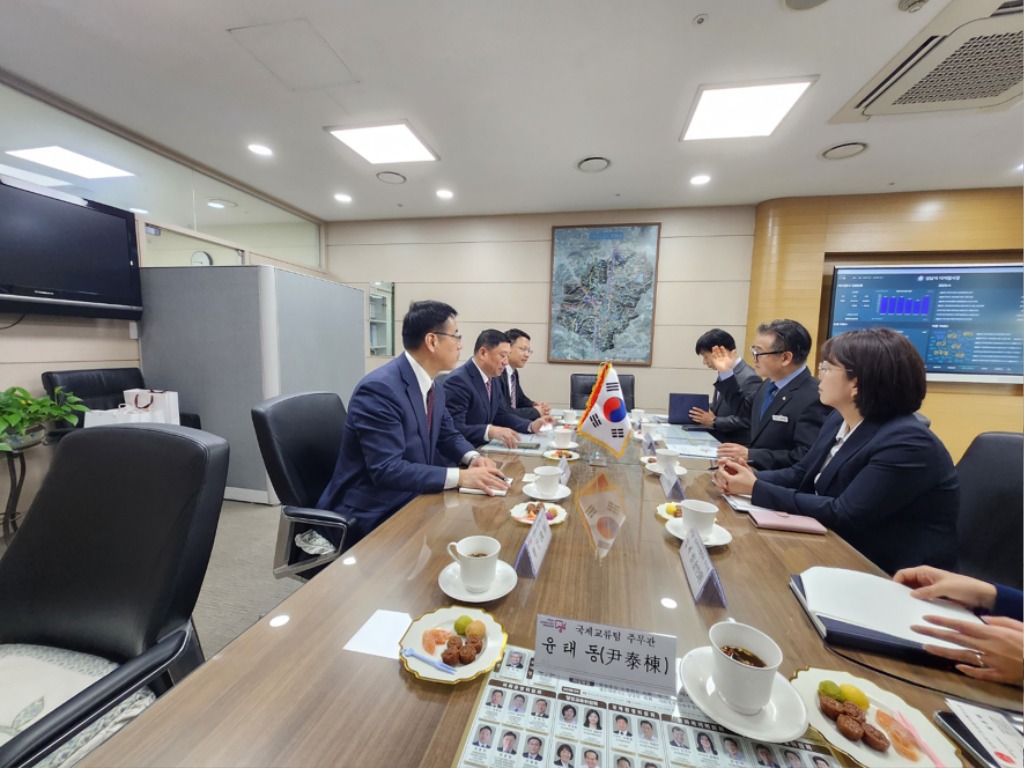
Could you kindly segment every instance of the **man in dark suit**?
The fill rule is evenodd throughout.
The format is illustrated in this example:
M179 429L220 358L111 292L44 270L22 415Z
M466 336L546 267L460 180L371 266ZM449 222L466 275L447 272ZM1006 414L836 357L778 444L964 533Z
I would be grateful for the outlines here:
M748 445L750 437L750 411L734 412L729 402L720 392L721 378L721 374L714 383L715 393L708 411L693 407L688 414L694 423L710 428L712 434L718 441ZM732 373L741 392L752 400L762 380L753 369L745 363L738 351L733 336L726 331L716 328L701 335L695 346L695 351L702 359L705 366L712 370L717 370L712 359L712 352L716 346L725 349L733 361Z
M476 340L474 356L462 366L451 373L445 381L447 397L446 406L456 429L474 445L481 445L491 440L499 440L511 449L518 445L518 433L536 433L542 426L553 422L550 416L528 420L509 411L499 390L502 385L500 376L506 365L511 345L506 334L493 328L482 332Z
M734 362L726 350L718 346L712 353L712 359L721 376L717 390L729 403L734 412L750 411L751 415L750 441L749 447L734 443L723 443L718 450L718 458L743 459L754 469L775 469L791 466L801 459L815 440L830 409L820 403L818 392L819 381L809 373L805 363L811 348L811 337L805 327L793 320L783 319L759 325L755 342L751 349L755 371L766 379L752 396L744 393L732 371Z
M352 394L335 473L316 506L352 515L358 523L347 535L347 543L354 543L418 495L460 486L482 490L490 494L508 487L493 461L479 455L454 427L445 405L445 387L432 382L439 372L455 367L461 347L454 308L440 302L426 301L412 303L402 325L404 353L364 377Z
M507 333L511 346L507 364L501 375L501 385L500 390L505 406L513 413L531 421L540 417L550 415L551 407L549 403L533 401L522 389L519 372L527 363L533 352L530 336L520 329L512 328Z

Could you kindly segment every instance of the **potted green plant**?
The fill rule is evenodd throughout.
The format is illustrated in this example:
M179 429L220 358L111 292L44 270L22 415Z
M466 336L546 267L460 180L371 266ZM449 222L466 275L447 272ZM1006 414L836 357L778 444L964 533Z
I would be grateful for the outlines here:
M0 393L0 451L7 452L24 449L41 441L46 433L45 422L66 422L74 426L78 421L78 414L89 410L79 398L70 393L61 393L59 386L55 391L56 400L46 396L34 397L22 387L10 387Z

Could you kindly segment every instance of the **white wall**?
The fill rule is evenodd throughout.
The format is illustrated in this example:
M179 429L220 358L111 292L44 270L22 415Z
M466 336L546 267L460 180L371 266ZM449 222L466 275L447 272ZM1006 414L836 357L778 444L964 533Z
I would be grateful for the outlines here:
M534 355L523 374L524 388L531 397L566 406L570 372L596 370L595 366L547 363L552 226L662 222L652 367L619 367L619 372L636 374L636 407L665 411L669 392L710 392L713 375L703 367L692 349L698 335L714 326L727 329L744 345L755 210L745 207L652 210L344 223L334 223L327 227L327 271L341 281L366 290L374 280L395 282L396 324L411 301L430 298L448 302L459 311L459 326L464 338L463 359L469 358L474 337L483 329L518 327L531 334ZM385 363L388 358L367 358L367 369Z

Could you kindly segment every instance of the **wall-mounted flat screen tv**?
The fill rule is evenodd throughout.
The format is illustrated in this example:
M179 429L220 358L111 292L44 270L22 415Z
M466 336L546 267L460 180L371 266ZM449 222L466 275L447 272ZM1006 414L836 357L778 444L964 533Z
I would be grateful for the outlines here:
M834 272L829 336L849 330L872 327L887 327L900 332L911 340L924 359L928 380L994 383L1024 383L1024 268L1019 264L837 267Z
M140 319L142 310L135 214L114 207L26 184L16 179L0 176L0 313L34 313L131 319Z

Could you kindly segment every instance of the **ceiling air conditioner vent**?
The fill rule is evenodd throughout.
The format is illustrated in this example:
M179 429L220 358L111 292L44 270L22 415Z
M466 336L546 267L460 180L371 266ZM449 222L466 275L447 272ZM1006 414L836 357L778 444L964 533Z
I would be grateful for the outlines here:
M1020 101L1024 90L1024 11L1020 2L1000 3L993 0L955 0L923 30L832 119L832 123L861 122L876 116L981 108L1004 109Z

